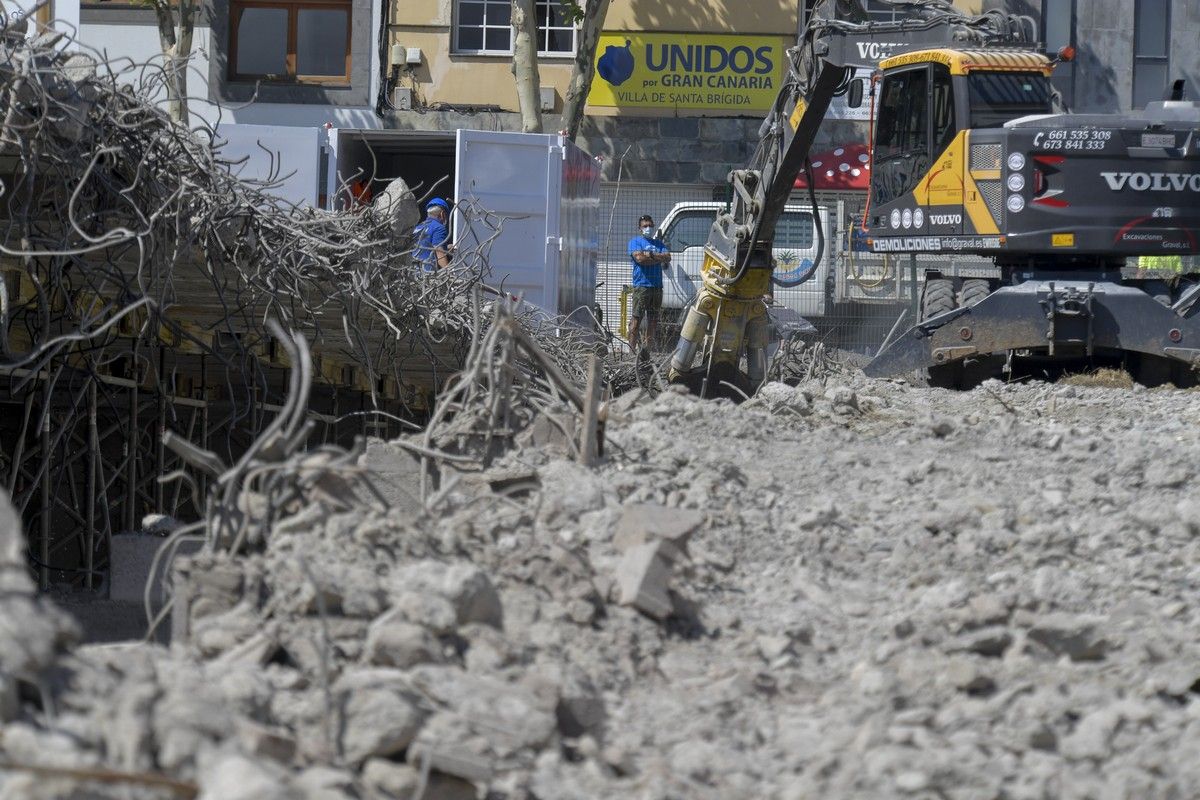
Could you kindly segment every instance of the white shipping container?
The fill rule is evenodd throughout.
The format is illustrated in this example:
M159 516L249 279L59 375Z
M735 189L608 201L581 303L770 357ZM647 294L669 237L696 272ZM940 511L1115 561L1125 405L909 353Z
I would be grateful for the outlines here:
M351 207L359 197L369 199L397 178L403 178L419 198L444 197L457 205L450 222L453 241L463 251L487 243L490 272L485 281L555 316L565 316L575 323L590 327L595 294L599 241L599 166L594 159L563 136L486 131L410 131L352 128L287 127L231 124L221 126L224 158L240 162L232 170L243 178L280 180L273 192L297 204L338 210Z
M488 256L492 284L540 308L567 317L577 324L588 326L595 293L599 215L599 167L594 160L563 136L458 130L456 144L455 206L461 209L485 209L493 216L469 215L456 224L453 236L458 247L476 248L490 241Z

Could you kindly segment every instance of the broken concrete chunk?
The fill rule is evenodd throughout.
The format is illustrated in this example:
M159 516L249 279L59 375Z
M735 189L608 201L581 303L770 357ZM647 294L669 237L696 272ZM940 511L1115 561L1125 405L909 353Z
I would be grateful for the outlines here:
M366 448L360 458L358 464L369 472L371 482L394 514L412 518L424 512L424 506L420 495L421 475L421 465L418 459L399 445L372 438L367 441Z
M415 624L421 625L437 636L447 635L455 632L458 624L456 611L452 603L440 595L415 591L405 591L395 597L391 610L387 615L397 614L399 618Z
M427 591L432 592L448 600L454 608L457 624L479 622L501 628L503 624L503 611L499 596L487 575L474 565L462 563L448 565L442 562L427 559L410 563L393 574L390 583L392 597L399 602L405 593Z
M1078 721L1074 730L1062 739L1059 749L1066 758L1078 760L1093 759L1099 760L1107 758L1111 751L1111 740L1121 720L1121 715L1118 709L1110 706L1090 712Z
M756 638L755 642L758 652L768 663L773 662L782 656L791 652L793 648L793 643L790 637L783 635L761 635Z
M559 731L565 736L574 737L591 734L597 737L601 735L607 714L603 698L588 676L576 667L567 670L558 689L559 698L556 710Z
M206 616L193 621L189 625L188 634L201 653L207 657L213 657L240 649L241 644L248 642L261 632L262 620L254 609L247 606L239 606L227 612Z
M617 567L616 576L617 602L622 605L629 605L657 620L664 620L674 611L669 592L670 564L659 554L664 542L652 542L628 548Z
M444 596L454 604L459 624L477 622L491 625L497 628L503 628L503 613L499 596L487 575L474 565L460 563L452 565L444 572L441 586Z
M420 220L421 214L415 194L403 178L395 178L374 196L371 205L372 212L378 215L388 223L393 236L399 237L411 235L414 227Z
M956 639L948 649L951 652L970 652L989 657L1002 657L1013 642L1013 636L1007 629L1001 626L992 626L971 631L962 635Z
M303 800L350 800L359 796L355 787L356 782L354 774L348 771L325 766L314 766L305 770L292 781Z
M615 420L626 416L636 407L650 402L652 398L646 390L639 387L630 390L609 401L602 406L600 412L601 420Z
M270 728L241 718L238 723L238 739L245 753L275 761L285 765L290 764L296 753L296 740L284 731Z
M380 758L371 758L364 766L361 779L369 798L387 799L416 797L420 781L420 772L412 766Z
M637 504L624 507L613 537L613 545L619 552L625 552L634 547L653 541L663 541L671 546L662 550L662 555L672 560L676 560L686 554L688 540L704 521L703 515L697 510L670 508L656 504Z
M711 543L700 544L692 543L688 546L695 561L708 565L722 572L730 572L736 564L735 556L730 550L719 545Z
M245 580L244 566L226 556L201 552L191 556L177 558L174 562L174 581L176 594L184 594L187 598L187 614L189 625L194 625L198 619L232 610L241 601Z
M490 781L493 774L493 760L486 740L479 736L472 735L471 726L464 718L454 714L439 714L432 719L415 742L407 750L408 763L419 769L430 768L439 772L468 781L483 783Z
M996 687L995 681L975 664L971 661L963 658L956 658L944 666L941 671L942 678L951 686L960 691L970 694L977 695L990 694Z
M1053 613L1044 615L1037 619L1028 631L1028 638L1042 645L1056 655L1066 655L1073 661L1094 661L1103 659L1111 646L1102 634L1100 629L1105 620L1101 617Z
M569 432L576 430L578 426L576 415L565 412L559 413L545 411L537 416L516 438L517 444L523 448L540 450L562 457L568 457L572 451L573 442Z
M200 771L200 781L201 791L198 800L291 800L295 793L288 785L281 771L270 766L270 762L252 760L243 755L226 755L208 768Z
M425 628L405 620L403 612L394 609L371 623L366 640L364 656L365 660L376 665L408 668L423 663L434 663L442 661L442 650L440 642Z
M972 596L962 616L962 629L965 630L1003 624L1009 619L1009 608L1004 602L994 595L990 594Z
M386 670L355 670L344 676L335 687L341 714L341 748L347 763L359 764L372 757L387 757L401 752L414 740L425 719L425 713L420 710L418 698L403 690L404 674Z
M435 740L463 742L474 736L481 737L495 754L503 756L522 749L539 747L551 738L556 728L555 708L557 697L540 697L523 686L488 677L471 674L454 667L423 665L412 670L409 674L413 683L426 696L440 707L452 715L450 720L441 719L428 734L422 735L422 741L434 741L440 728L453 722L459 725L457 736Z

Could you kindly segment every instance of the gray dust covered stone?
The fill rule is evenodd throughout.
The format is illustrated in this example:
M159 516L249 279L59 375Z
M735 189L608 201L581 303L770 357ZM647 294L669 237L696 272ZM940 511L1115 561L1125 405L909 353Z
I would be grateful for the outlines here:
M371 442L365 462L393 507L310 499L290 507L246 553L191 555L178 566L190 635L171 645L75 646L47 599L36 595L13 514L0 504L0 747L3 757L164 775L197 786L204 800L283 797L304 800L408 800L424 785L424 800L627 800L696 799L1133 800L1192 797L1200 783L1200 524L1190 480L1200 448L1200 393L994 382L963 393L874 380L831 362L795 385L773 384L743 405L647 391L607 409L604 458L590 469L565 458L558 444L527 439L476 470L445 470L429 508L416 508L414 460L400 446ZM78 797L125 800L128 791L0 771L0 800Z

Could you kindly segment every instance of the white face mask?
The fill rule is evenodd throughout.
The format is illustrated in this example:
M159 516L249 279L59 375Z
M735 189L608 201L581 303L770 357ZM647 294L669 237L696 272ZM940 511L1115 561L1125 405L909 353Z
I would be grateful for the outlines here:
M649 226L644 226L640 229L643 235L649 237L651 234L653 229Z

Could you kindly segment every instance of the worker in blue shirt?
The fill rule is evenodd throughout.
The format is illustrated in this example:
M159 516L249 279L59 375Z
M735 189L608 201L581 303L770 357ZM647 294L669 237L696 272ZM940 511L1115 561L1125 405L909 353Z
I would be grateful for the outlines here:
M663 300L663 266L671 262L671 255L663 240L653 237L654 221L650 215L644 213L638 220L639 234L630 240L628 249L632 264L631 312L628 331L628 343L639 355L648 350L657 333L657 324ZM639 344L640 323L643 315L646 319L646 333L644 346Z
M449 235L446 224L448 217L449 205L443 198L433 198L426 206L427 217L414 228L415 245L414 258L423 271L431 272L449 265L451 248L446 246Z

